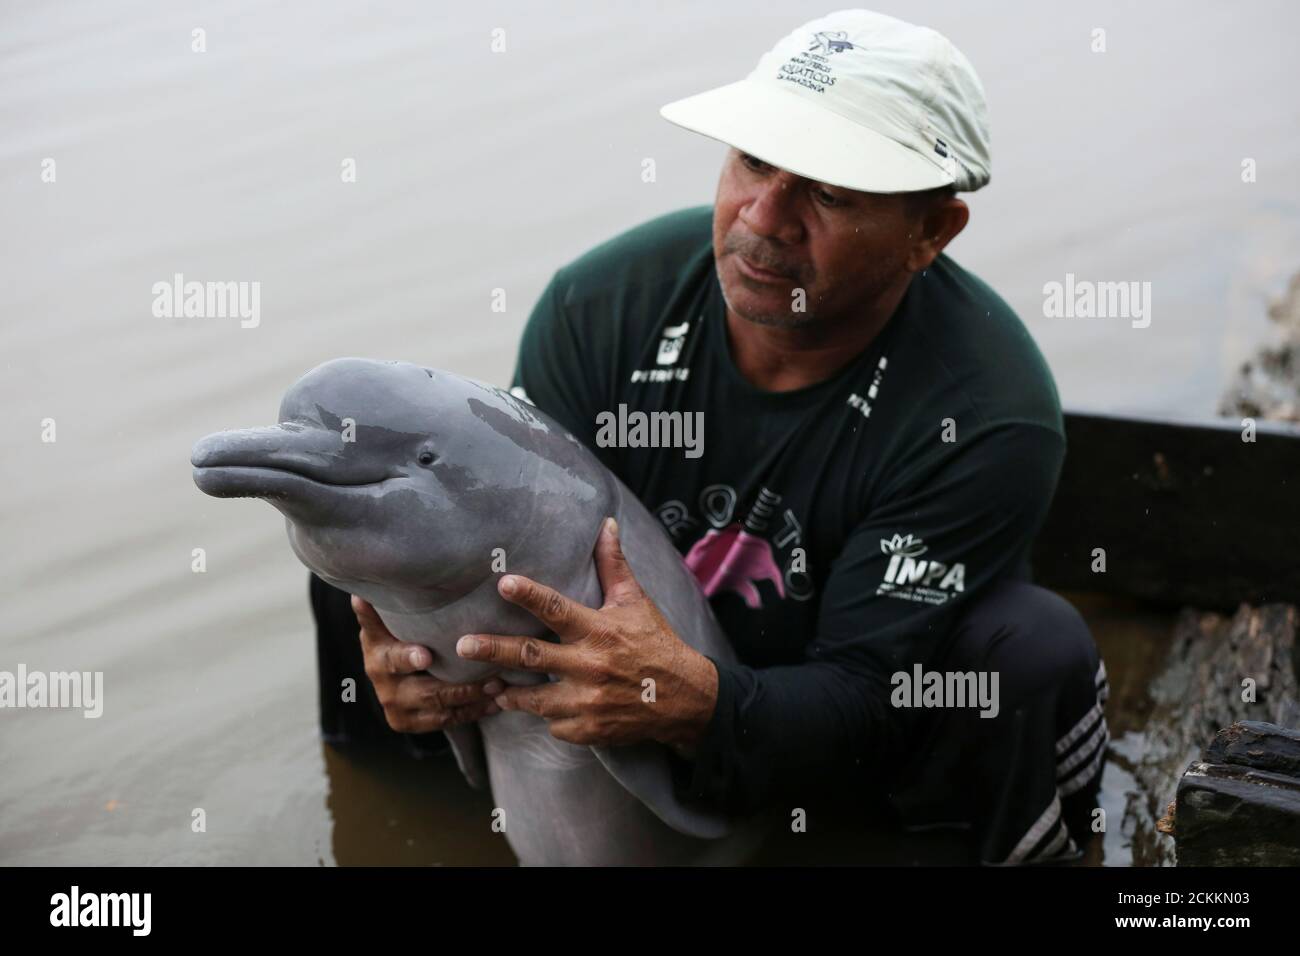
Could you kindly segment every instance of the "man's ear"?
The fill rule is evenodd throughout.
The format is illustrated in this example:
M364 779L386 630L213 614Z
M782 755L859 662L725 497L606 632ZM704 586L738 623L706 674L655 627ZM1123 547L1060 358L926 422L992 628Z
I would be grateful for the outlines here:
M956 196L946 196L930 204L922 216L920 230L913 240L907 263L909 271L918 272L927 268L942 251L946 245L962 231L969 220L969 208L965 202Z

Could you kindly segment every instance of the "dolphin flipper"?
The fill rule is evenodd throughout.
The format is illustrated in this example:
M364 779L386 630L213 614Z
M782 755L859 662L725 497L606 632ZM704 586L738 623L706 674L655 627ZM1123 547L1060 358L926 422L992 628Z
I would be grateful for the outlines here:
M443 733L447 737L459 768L471 787L476 790L485 790L488 786L488 778L482 734L476 722L443 729Z
M659 819L678 832L701 839L715 840L728 836L732 830L731 821L723 812L705 806L685 803L677 797L672 782L672 774L667 753L661 744L647 742L617 747L591 747L592 751L609 772L622 786L645 804Z

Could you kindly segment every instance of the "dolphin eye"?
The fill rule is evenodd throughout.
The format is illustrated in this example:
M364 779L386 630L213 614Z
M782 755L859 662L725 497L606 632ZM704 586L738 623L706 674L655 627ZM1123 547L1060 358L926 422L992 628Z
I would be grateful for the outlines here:
M431 452L426 450L420 453L418 457L418 462L423 465L431 465L435 460L435 455Z

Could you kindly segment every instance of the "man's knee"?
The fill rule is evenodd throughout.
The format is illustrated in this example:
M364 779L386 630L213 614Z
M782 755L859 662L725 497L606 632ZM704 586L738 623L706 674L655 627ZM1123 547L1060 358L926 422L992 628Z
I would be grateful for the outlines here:
M1100 666L1099 652L1085 620L1070 603L1050 590L1026 582L1010 581L996 585L974 599L959 621L953 647L953 659L979 663L978 668L1000 673L1005 690L1016 690L1017 696L1068 683L1088 686L1093 682Z

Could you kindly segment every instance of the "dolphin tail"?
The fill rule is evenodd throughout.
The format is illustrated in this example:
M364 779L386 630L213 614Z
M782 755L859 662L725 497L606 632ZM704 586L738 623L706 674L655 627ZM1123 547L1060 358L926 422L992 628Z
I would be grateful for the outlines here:
M667 753L661 744L647 742L615 747L591 747L592 751L607 770L623 787L637 797L664 823L676 831L698 839L715 840L729 836L733 828L731 819L721 811L701 805L687 803L678 798L673 788Z

